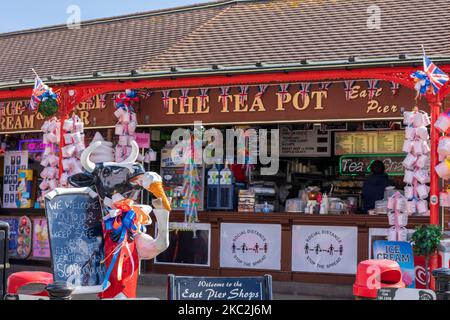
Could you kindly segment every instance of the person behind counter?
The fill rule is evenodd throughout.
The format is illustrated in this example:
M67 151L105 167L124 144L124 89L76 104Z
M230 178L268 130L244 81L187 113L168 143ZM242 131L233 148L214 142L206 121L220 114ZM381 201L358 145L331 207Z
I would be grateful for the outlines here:
M368 213L368 211L375 208L375 202L384 198L384 194L385 188L394 184L390 181L388 176L385 172L385 167L382 161L377 160L372 163L370 167L372 174L368 177L364 183L362 191L363 205L364 213Z

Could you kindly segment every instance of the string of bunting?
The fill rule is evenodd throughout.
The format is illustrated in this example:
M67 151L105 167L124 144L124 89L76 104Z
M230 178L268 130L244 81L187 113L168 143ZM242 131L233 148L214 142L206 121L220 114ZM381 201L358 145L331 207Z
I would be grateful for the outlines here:
M367 97L372 100L376 95L380 87L380 80L367 80ZM225 110L233 88L229 86L225 86L217 88L220 90L219 96L222 103L222 106ZM249 95L249 91L252 86L246 85L241 85L234 89L238 92L240 104L244 104L248 99ZM356 82L355 80L349 80L344 82L343 80L345 97L347 101L351 100L351 96ZM311 83L303 82L298 84L301 96L303 100L311 93L311 85L316 84L316 83ZM286 95L289 93L289 88L294 84L278 84L278 93L284 101ZM162 90L161 94L164 108L167 109L171 98L172 90ZM214 88L199 88L198 90L202 105L203 107L208 98L209 91ZM256 85L257 93L255 94L255 98L261 98L267 91L270 87L276 85ZM189 97L189 93L191 89L180 89L180 103L183 108ZM319 90L328 92L331 86L336 83L330 82L320 82L318 84ZM400 84L391 81L390 86L391 93L393 96L397 95L400 89ZM152 96L152 91L141 93L141 97L148 98Z

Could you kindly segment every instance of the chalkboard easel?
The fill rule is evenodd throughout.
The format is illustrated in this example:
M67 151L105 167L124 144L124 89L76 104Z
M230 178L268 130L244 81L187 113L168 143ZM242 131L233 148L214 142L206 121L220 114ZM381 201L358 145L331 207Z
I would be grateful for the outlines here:
M256 300L264 301L265 300L272 300L272 278L269 274L261 277L199 277L177 276L169 273L168 280L168 300Z
M45 200L45 208L48 225L54 280L66 282L75 288L73 294L84 294L101 292L106 271L104 263L104 243L102 225L102 207L97 193L88 188L81 188L61 189L57 188L46 195Z

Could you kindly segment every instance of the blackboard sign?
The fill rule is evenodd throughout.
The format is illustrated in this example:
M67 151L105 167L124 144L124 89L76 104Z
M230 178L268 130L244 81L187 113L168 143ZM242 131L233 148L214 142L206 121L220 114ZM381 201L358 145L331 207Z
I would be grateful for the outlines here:
M376 155L354 155L342 156L339 163L340 171L341 175L371 175L370 166L375 160L379 160L383 162L385 166L385 171L388 175L393 176L404 176L404 170L403 161L406 155L397 155L380 154Z
M46 195L45 207L48 225L54 277L55 281L66 281L75 287L74 294L87 293L94 293L102 291L101 285L105 275L105 266L102 262L104 258L104 244L102 228L102 211L98 195L89 188L74 188L72 189L56 189Z
M266 275L263 277L234 277L230 278L224 277L189 277L169 275L168 294L168 300L272 300L272 279L270 275Z
M377 296L377 300L436 300L436 296L435 292L431 290L419 289L399 288L401 289L395 288L383 288L378 290Z

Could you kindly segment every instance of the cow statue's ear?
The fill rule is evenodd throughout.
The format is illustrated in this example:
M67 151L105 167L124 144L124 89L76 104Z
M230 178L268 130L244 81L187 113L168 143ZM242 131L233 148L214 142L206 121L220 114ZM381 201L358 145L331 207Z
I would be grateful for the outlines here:
M81 188L93 186L95 182L95 178L92 174L88 172L85 172L83 173L76 174L68 178L70 184L75 187Z

